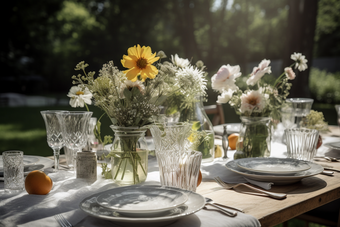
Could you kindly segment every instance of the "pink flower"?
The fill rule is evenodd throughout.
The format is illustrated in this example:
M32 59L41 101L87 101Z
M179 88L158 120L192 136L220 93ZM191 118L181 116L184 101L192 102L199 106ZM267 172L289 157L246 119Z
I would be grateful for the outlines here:
M269 66L270 62L270 60L269 60L263 59L265 60L262 60L258 67L254 67L253 70L252 74L251 74L249 79L247 81L247 85L249 85L254 86L257 82L259 80L263 77L263 75L267 73L270 74L271 72L271 66Z
M241 98L241 103L240 112L243 113L250 112L248 113L257 112L262 112L262 111L266 106L266 101L262 94L258 91L251 90L246 93L241 95L240 100Z
M294 72L291 67L286 67L284 70L286 75L289 80L294 80L296 76Z
M238 89L238 88L235 84L236 77L237 78L241 76L240 68L239 65L234 66L230 66L229 63L226 67L226 65L221 66L221 67L215 75L211 78L212 84L212 88L222 93L224 90L228 90L230 89L234 91Z

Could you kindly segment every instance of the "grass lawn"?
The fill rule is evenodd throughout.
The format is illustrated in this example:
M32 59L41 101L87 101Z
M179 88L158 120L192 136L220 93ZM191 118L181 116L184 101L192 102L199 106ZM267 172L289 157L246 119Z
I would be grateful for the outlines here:
M0 155L3 151L16 149L21 150L27 155L32 155L49 156L53 155L52 149L48 147L46 140L46 134L45 125L42 117L39 111L46 110L86 110L79 108L73 108L69 106L45 106L41 107L0 107ZM327 121L331 125L337 125L337 116L334 105L324 104L314 104L313 109L323 112ZM240 122L240 118L228 104L223 105L226 123ZM109 127L111 123L108 117L104 116L101 121L102 123L102 136L107 135L113 135L112 131ZM94 112L92 116L99 118L102 114L101 110L91 105L90 109Z
M44 121L40 113L43 110L83 110L80 108L74 108L67 106L46 106L42 107L4 107L0 108L0 155L3 151L16 149L23 151L25 155L53 156L53 151L48 145L46 139L46 131ZM111 123L109 119L105 116L101 119L102 125L102 135L113 135L113 131L109 127ZM102 113L99 109L94 108L91 105L91 109L94 113L93 116L99 118Z

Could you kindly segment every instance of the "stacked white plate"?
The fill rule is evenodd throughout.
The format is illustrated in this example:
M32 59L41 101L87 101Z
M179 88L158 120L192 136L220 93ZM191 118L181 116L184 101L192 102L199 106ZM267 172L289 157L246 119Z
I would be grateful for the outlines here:
M246 158L244 159L239 159L230 161L226 164L226 168L232 171L242 175L250 179L258 181L267 182L271 182L277 185L281 185L294 183L299 181L304 178L308 177L313 176L320 173L324 170L323 167L315 163L311 162L293 159L287 158Z
M79 205L82 210L92 216L113 221L118 223L121 225L126 225L130 226L134 224L148 223L152 223L153 226L164 225L175 221L180 218L187 216L196 212L203 208L205 204L205 199L200 195L193 192L171 187L164 187L153 185L141 185L137 186L130 186L114 188L91 196L84 199Z

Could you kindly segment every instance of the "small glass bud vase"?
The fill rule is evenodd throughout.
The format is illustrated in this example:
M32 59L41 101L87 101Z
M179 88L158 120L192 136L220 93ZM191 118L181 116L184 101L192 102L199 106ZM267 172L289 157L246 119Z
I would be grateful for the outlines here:
M111 128L115 134L115 138L110 152L111 160L112 178L114 182L120 185L132 185L141 183L145 181L147 177L148 159L148 153L147 144L145 140L144 135L147 129L142 127L121 127L112 125Z
M238 141L236 147L236 151L234 155L234 159L248 158L253 157L269 157L271 149L271 118L267 117L241 117L241 122L242 120Z
M212 124L204 109L202 98L201 96L196 96L196 101L192 102L191 106L183 110L180 117L180 122L188 122L192 123L192 128L190 136L188 138L189 143L186 145L187 149L198 151L202 153L202 162L209 162L213 161L215 152L214 139L215 136Z

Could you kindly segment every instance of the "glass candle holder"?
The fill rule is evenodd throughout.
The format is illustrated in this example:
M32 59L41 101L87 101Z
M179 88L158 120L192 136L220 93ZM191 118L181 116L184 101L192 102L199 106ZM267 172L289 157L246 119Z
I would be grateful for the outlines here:
M12 151L6 151L2 153L4 172L4 187L5 191L11 193L20 191L24 190L24 171L23 156L23 152L14 150Z

